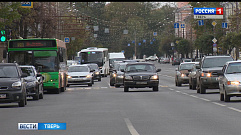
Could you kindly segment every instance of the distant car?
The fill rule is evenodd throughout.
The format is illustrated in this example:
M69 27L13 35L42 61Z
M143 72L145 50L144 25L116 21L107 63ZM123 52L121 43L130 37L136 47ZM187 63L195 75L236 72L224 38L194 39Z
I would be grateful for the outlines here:
M189 89L191 89L195 90L196 88L197 78L196 74L197 76L198 69L200 69L200 67L199 62L196 62L192 67L190 72L189 75Z
M187 62L192 62L192 59L182 59L182 63Z
M170 58L164 58L163 63L164 61L164 64L170 63Z
M78 85L87 84L88 86L92 86L93 83L94 85L93 76L93 71L91 71L89 67L87 67L89 66L85 64L83 65L70 65L68 69L68 82L67 87L69 87L71 85Z
M44 92L43 85L43 78L41 74L37 72L34 66L28 65L30 66L26 65L21 65L20 67L23 73L26 73L28 76L23 79L25 79L27 83L26 87L27 91L27 96L29 96L33 97L34 100L43 99Z
M128 63L119 63L119 65L117 69L115 70L116 74L115 79L115 85L114 83L115 87L119 87L123 85L124 85L123 82L124 76L124 72L122 72L125 68L127 64Z
M177 58L176 58L172 61L172 65L180 65L181 59Z
M86 64L89 66L90 70L93 70L93 79L96 80L101 81L101 77L100 70L97 64L95 63L88 63L90 64Z
M189 77L189 73L191 70L193 65L197 63L198 62L184 62L186 63L181 63L176 70L175 81L176 86L182 86L180 85L189 83L189 79L188 75Z
M237 97L241 97L241 83L240 85L241 79L241 61L229 61L223 66L222 73L223 73L219 78L219 84L220 100L222 101L229 102L231 97L235 96Z
M161 56L158 60L158 61L160 64L164 64L164 58L162 57Z
M116 71L118 68L120 64L120 63L124 63L125 62L115 61L113 63L113 68L111 72L110 73L110 79L109 83L110 81L110 86L114 86L115 85Z
M24 78L28 76L27 75L26 73L22 73L22 71L17 63L0 63L0 103L8 103L17 102L19 106L20 107L24 107L27 103L27 102L26 83Z
M150 56L145 59L147 61L154 61L158 60L158 57L156 56Z
M161 69L156 69L155 65L153 63L147 62L138 62L136 63L128 63L126 66L125 70L122 69L121 71L124 72L124 92L128 92L129 90L129 88L146 88L144 87L152 88L154 92L155 91L158 91L159 81L159 77L156 73L161 71Z

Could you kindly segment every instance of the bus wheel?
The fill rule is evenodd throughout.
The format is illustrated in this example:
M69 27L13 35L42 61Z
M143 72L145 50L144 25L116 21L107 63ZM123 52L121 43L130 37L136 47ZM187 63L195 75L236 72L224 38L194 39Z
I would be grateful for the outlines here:
M60 92L60 88L56 88L55 90L55 94L59 94Z

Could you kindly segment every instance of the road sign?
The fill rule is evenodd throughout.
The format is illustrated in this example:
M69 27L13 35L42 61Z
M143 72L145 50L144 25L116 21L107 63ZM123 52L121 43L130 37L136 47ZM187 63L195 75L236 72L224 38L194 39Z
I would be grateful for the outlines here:
M179 23L174 23L174 28L179 28Z
M213 26L216 26L217 23L214 21L212 23Z
M217 39L215 37L212 41L214 42L212 43L216 43L217 41Z
M222 28L227 28L227 23L222 23Z
M21 2L21 7L24 8L33 8L33 2Z
M157 36L157 32L153 32L153 36Z
M65 43L69 43L70 42L70 38L69 37L65 37L64 40Z
M181 28L185 28L185 24L181 24Z
M204 20L199 20L198 22L199 26L205 25L204 24Z

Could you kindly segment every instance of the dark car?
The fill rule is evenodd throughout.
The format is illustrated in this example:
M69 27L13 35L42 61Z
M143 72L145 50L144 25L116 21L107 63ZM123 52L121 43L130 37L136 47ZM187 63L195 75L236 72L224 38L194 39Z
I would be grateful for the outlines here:
M223 74L222 71L223 66L224 66L227 61L233 61L233 58L230 56L207 56L203 57L201 62L200 64L200 68L197 73L197 93L204 94L206 93L206 89L219 89L219 76Z
M113 64L113 68L111 72L110 73L110 86L114 86L115 84L116 71L118 68L119 67L120 63L124 63L120 61L114 61Z
M160 69L156 69L155 65L153 63L145 62L138 62L136 63L128 63L126 66L125 70L121 70L123 73L124 71L124 92L128 92L129 90L129 88L144 88L146 87L153 88L153 91L158 91L159 80L159 76L156 74L162 70Z
M93 79L96 80L101 81L101 77L100 70L97 64L95 63L89 63L91 64L86 64L89 66L90 70L94 71L93 74Z
M181 59L177 58L176 58L172 61L172 65L180 65Z
M17 102L19 106L20 107L24 107L27 103L27 102L26 83L24 77L27 77L27 74L22 72L18 64L16 63L0 63L0 103L8 103Z
M123 70L124 70L127 64L128 63L119 63L119 65L117 69L115 70L114 71L116 75L115 76L115 87L119 87L123 85L124 72L120 71Z
M27 96L29 96L33 97L34 100L43 99L44 90L43 89L43 79L41 74L37 72L34 66L23 65L23 66L21 65L20 67L23 73L26 73L28 76L24 78L26 81Z

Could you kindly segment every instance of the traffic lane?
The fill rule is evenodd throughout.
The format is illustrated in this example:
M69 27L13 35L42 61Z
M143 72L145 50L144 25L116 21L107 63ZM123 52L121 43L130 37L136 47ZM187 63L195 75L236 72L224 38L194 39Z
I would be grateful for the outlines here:
M180 87L175 86L175 78L171 76L161 75L159 75L160 79L160 87L167 87L171 88L175 91L178 91L189 96L199 99L202 101L207 101L211 103L211 104L215 104L221 106L223 106L229 109L239 112L241 112L241 98L239 97L233 97L231 98L231 102L226 102L220 101L219 93L219 89L207 89L207 93L205 94L200 94L195 90L193 90L189 89L189 85L187 84L182 84L182 86Z

